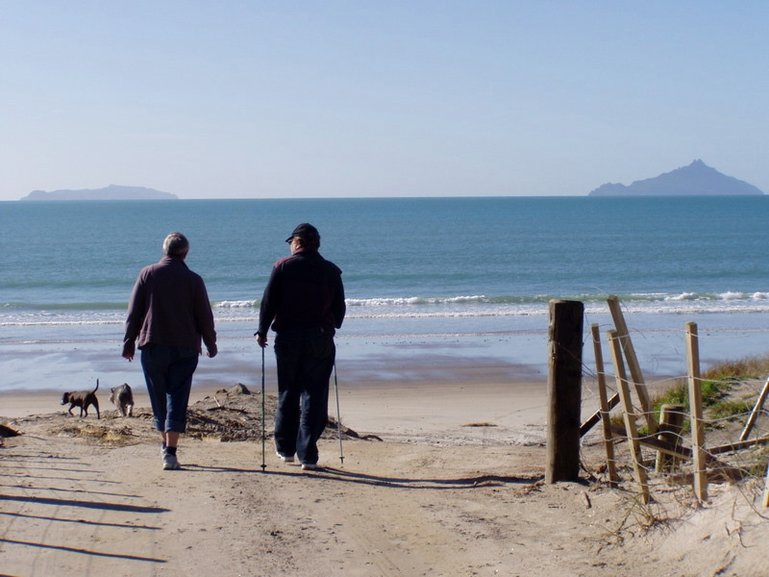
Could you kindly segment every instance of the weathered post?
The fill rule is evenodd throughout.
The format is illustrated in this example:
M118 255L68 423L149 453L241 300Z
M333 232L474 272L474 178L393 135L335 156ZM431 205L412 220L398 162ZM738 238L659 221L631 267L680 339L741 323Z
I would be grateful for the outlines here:
M765 483L765 488L763 497L762 502L764 508L769 508L769 464L767 467L767 473Z
M636 354L619 302L618 297L612 295L607 300L609 307L622 348L624 352L633 381L634 386L642 408L643 415L647 422L647 428L651 434L655 433L657 428L657 422L651 410L651 404L645 384L644 378Z
M688 387L690 407L690 417L692 437L693 470L693 482L695 495L701 503L708 500L705 449L705 434L704 430L699 357L698 328L696 323L690 321L686 326L686 340L688 355Z
M635 477L641 491L641 499L644 504L648 504L650 500L650 495L647 476L643 461L643 457L639 440L639 436L636 425L636 415L633 407L621 349L620 337L617 331L609 331L609 342L611 346L617 385L623 408L623 418L633 461Z
M664 442L676 450L680 447L681 433L683 427L684 413L685 408L681 405L665 404L660 407L660 418L657 439ZM658 451L656 459L655 471L660 472L672 472L676 470L679 460L673 455L662 451Z
M547 483L578 480L579 467L581 401L582 357L584 305L578 301L552 300L550 304L548 392L549 399L546 479Z
M597 324L592 324L591 329L593 340L598 383L599 401L604 438L604 443L607 460L607 468L610 485L615 487L618 483L619 479L616 469L614 446L614 442L609 414L610 408L607 392L607 388L605 380L605 370L600 338L599 327Z

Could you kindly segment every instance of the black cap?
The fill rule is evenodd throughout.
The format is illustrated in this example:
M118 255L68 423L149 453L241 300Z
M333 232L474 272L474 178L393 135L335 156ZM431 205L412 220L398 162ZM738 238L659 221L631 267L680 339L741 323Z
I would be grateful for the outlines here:
M298 237L304 240L311 240L320 241L320 236L318 230L312 225L308 223L302 223L297 226L292 232L291 236L286 239L286 242L290 242L294 237Z

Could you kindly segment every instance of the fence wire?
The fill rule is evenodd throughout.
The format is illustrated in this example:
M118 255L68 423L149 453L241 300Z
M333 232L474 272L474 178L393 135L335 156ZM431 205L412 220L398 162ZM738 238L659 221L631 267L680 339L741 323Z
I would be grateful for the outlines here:
M715 400L704 406L701 424L704 431L703 464L708 483L730 483L736 485L749 503L754 504L765 489L769 457L769 401L756 412L747 441L765 438L765 442L740 443L740 436L746 433L746 427L766 380L749 378L713 379L699 377L696 383L701 389L715 380L723 385ZM691 485L697 472L693 470L692 419L688 406L688 375L669 376L640 384L646 389L652 405L656 405L664 394L673 389L679 392L672 398L684 405L679 414L682 425L680 432L658 431L650 434L647 422L660 422L659 407L645 412L636 393L636 384L628 374L626 380L632 401L632 418L638 430L636 439L640 445L641 466L654 490ZM606 412L611 423L614 452L614 466L622 482L636 483L633 471L634 464L624 421L624 409L621 402ZM601 373L583 357L583 408L583 413L605 415L600 409L599 379L604 381L607 399L618 394L616 374L606 369ZM603 429L599 421L583 438L582 464L586 471L605 479L609 465L605 451L584 449L589 446L593 449L604 443ZM662 458L655 444L663 432L668 443L677 447L687 456ZM767 512L751 505L759 516L769 519ZM603 342L604 362L613 370L613 363L605 361L608 348Z

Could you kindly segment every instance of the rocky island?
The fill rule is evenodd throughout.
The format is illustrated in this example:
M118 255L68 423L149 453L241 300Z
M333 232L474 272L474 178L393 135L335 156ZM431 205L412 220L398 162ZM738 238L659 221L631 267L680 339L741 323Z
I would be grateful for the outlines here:
M684 196L747 195L764 195L763 191L744 181L723 174L698 159L688 165L660 175L656 177L637 181L627 186L619 183L606 183L590 192L588 196Z
M179 198L174 194L160 191L150 188L133 186L109 185L109 186L97 189L60 190L50 191L34 190L20 200L24 201L85 200L174 200Z

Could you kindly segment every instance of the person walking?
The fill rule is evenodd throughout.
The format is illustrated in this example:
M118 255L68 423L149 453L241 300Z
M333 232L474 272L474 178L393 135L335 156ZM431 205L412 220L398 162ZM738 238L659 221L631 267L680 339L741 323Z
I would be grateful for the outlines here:
M133 360L137 343L141 353L141 363L153 412L155 428L161 433L163 469L170 470L180 469L177 453L179 436L186 431L187 410L193 375L201 352L201 339L205 343L208 358L217 356L216 334L213 315L203 279L186 265L185 260L189 251L189 242L183 234L174 231L166 237L163 243L163 256L159 262L145 267L139 273L129 300L122 355L129 361Z
M263 348L267 346L269 328L276 332L274 348L277 363L278 403L275 419L275 444L278 457L285 462L293 462L296 454L304 470L316 468L319 456L317 442L325 428L328 417L329 380L334 366L336 351L334 341L335 330L341 328L346 310L344 292L340 268L320 255L320 234L314 226L307 222L297 226L286 241L290 247L290 256L280 259L274 264L261 301L258 329L255 334L258 345Z

